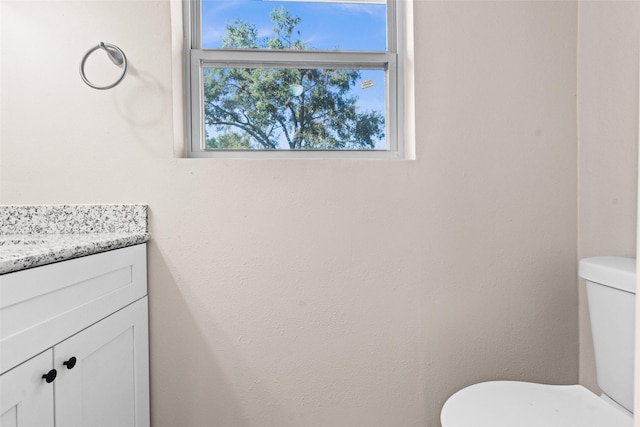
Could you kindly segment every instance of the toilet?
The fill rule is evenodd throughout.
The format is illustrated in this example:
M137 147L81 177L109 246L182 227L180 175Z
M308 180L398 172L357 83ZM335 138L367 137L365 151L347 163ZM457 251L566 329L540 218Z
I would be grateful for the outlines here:
M635 316L635 259L616 257L595 257L581 260L579 264L579 275L586 280L587 295L594 347L597 383L604 393L598 396L580 385L549 385L516 381L491 381L471 385L455 393L445 402L441 414L442 427L633 427L634 334Z

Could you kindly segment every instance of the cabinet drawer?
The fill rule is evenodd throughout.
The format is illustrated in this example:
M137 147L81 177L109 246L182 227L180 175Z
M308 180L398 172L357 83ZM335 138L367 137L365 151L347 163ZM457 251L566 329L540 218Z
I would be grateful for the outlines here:
M7 274L0 276L0 374L24 360L50 347L107 316L117 310L147 294L146 271L146 245L142 244Z

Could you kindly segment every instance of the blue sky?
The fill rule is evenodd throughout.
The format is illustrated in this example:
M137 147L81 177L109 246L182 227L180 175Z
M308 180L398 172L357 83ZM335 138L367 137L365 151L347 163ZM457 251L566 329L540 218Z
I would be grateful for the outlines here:
M386 6L382 4L357 4L353 3L277 1L253 0L202 0L203 32L203 48L218 48L225 31L225 25L233 23L237 18L256 24L260 37L271 34L272 24L269 18L269 12L275 8L283 6L295 16L300 17L302 21L299 27L301 39L315 49L331 50L338 46L341 50L373 50L384 51L386 47Z

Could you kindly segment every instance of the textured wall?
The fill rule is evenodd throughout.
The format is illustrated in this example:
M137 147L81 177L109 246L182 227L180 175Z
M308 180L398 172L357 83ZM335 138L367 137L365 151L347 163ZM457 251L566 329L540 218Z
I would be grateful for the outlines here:
M578 378L578 316L576 276L576 5L571 2L415 2L416 119L416 161L260 160L183 159L174 157L170 17L168 1L1 1L1 50L0 203L149 203L152 238L149 254L152 403L153 426L439 426L439 408L449 395L464 385L487 379L515 379L573 384ZM131 74L115 90L100 92L87 88L78 76L78 63L88 48L101 40L119 45L130 58Z

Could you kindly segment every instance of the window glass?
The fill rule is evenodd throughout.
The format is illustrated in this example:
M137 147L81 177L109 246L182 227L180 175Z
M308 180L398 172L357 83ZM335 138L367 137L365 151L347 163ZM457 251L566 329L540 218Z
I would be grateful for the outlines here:
M204 129L205 150L270 149L318 150L366 150L385 149L385 70L379 69L283 68L262 68L240 67L231 68L203 67Z
M387 10L386 2L375 1L369 2L301 1L239 0L202 0L202 49L229 48L320 50L375 51L385 51L387 46ZM286 35L286 26L295 27L289 39ZM229 27L235 30L230 38Z

